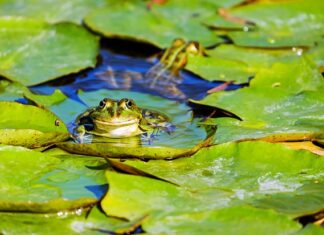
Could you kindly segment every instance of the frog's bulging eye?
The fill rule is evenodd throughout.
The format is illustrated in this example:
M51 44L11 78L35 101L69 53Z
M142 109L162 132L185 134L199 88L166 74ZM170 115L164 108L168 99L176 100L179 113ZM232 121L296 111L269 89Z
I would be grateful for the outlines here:
M100 108L104 108L105 107L105 103L106 103L103 99L101 102L100 100L99 106Z
M125 103L127 108L132 108L134 105L134 101L132 100L126 100Z

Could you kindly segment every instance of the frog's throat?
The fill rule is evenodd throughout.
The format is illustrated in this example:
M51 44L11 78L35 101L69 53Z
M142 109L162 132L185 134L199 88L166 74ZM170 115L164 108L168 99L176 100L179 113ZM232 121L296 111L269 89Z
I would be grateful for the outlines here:
M142 133L144 133L139 129L139 125L138 121L129 121L116 124L112 125L108 122L104 122L96 120L95 123L95 127L96 131L92 133L98 135L103 136L111 138L122 138L134 136L138 135Z

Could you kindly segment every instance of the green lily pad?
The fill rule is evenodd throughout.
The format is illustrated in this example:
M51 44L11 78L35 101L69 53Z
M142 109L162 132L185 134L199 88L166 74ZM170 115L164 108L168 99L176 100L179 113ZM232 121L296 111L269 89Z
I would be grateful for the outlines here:
M163 48L168 47L175 38L182 38L185 40L193 40L198 41L204 45L212 45L221 42L222 40L209 30L196 19L192 12L194 8L188 8L174 6L165 7L155 7L150 10L143 4L137 4L135 5L129 4L92 11L85 19L85 23L93 30L102 34L107 37L114 38L130 39L149 43ZM208 10L213 13L213 7ZM190 15L190 18L184 17ZM200 6L204 6L202 3Z
M90 33L82 27L69 23L63 23L52 25L39 21L20 18L0 17L0 75L27 86L38 84L68 74L77 72L85 68L90 67L95 65L98 52L98 38Z
M253 71L249 71L249 67L244 63L240 61L234 60L230 60L212 57L190 56L188 65L186 65L186 69L196 74L209 81L233 81L236 83L246 83L250 80L248 79L253 75Z
M0 81L0 100L5 101L14 101L20 98L25 98L34 103L38 106L41 107L48 107L52 105L57 104L63 101L67 98L59 89L56 89L52 94L48 95L34 94L36 93L31 92L28 88L24 86L14 82L12 83L8 81L4 80Z
M297 233L295 234L298 235L319 235L323 234L323 228L320 226L312 224L307 224L304 228Z
M324 210L324 206L322 202L324 201L324 185L322 181L313 183L307 184L298 189L293 193L289 192L279 193L268 195L264 198L262 198L253 202L253 205L262 208L269 208L274 209L282 213L298 216L306 215L310 214ZM321 176L322 180L324 177Z
M323 195L323 185L313 184L309 184L317 181L321 183L324 179L321 173L324 169L324 159L319 157L315 154L305 151L300 151L292 150L278 144L274 144L263 142L243 142L241 143L229 143L211 147L200 151L190 158L179 159L172 161L151 161L147 162L128 160L123 163L141 171L176 184L188 190L195 192L215 188L221 188L225 190L235 192L231 199L236 198L243 201L241 203L250 203L277 210L295 217L322 209ZM280 197L282 200L275 200ZM121 170L127 170L127 167Z
M200 101L190 101L199 104L213 106L229 110L242 118L242 122L225 118L210 120L209 124L213 125L217 124L218 128L216 135L216 143L221 143L236 140L253 139L264 138L270 141L301 140L311 139L323 132L323 115L324 105L322 96L323 90L323 80L315 67L304 59L292 63L282 64L275 64L270 69L262 71L251 81L250 87L228 92L220 92L212 94Z
M295 1L262 1L251 4L244 5L230 9L228 13L231 17L236 17L253 22L257 25L257 29L244 32L233 32L227 33L236 45L258 47L277 47L300 46L314 46L316 42L322 41L324 26L324 17L322 11L324 7L323 1L319 0L314 0L311 5L307 0L299 0ZM215 22L215 26L222 27L221 21ZM277 17L274 19L274 14Z
M20 213L0 213L0 231L4 234L11 234L15 235L22 234L95 234L102 234L103 231L121 233L132 232L137 225L136 222L128 222L115 218L108 217L102 214L95 206L88 215L86 210L80 210L76 213L61 212L54 214Z
M140 145L136 147L120 146L115 146L110 143L99 143L79 144L71 142L65 142L57 143L56 146L64 150L72 153L90 155L103 157L108 158L137 158L142 160L159 159L167 159L169 160L178 158L191 156L195 153L200 149L204 147L209 146L212 141L215 132L212 132L205 140L199 143L191 148L174 148L162 146L144 147Z
M217 210L213 210L222 195L224 199L230 195L218 194L216 190L206 193L206 190L190 192L168 183L138 176L126 175L111 172L107 172L106 174L110 187L108 193L101 203L102 207L108 215L132 219L138 218L144 215L149 216L142 224L143 229L149 233L164 234L195 234L199 229L207 234L214 234L220 231L229 231L225 234L235 234L244 228L247 233L262 229L270 234L281 232L287 233L299 230L301 226L297 223L289 219L289 217L271 211L245 207L234 207ZM269 226L275 227L271 231ZM255 222L260 220L260 224ZM205 197L208 195L210 200ZM235 224L236 226L230 225ZM277 224L277 226L272 225Z
M10 102L2 101L0 104L0 129L31 129L40 131L45 132L52 132L67 133L67 129L64 123L56 116L51 112L45 109L44 109L30 105L25 105L15 102Z
M35 148L57 142L63 141L69 138L69 134L67 128L63 122L51 112L44 109L29 105L25 105L14 102L0 102L0 110L2 111L0 114L0 143L14 145L18 145Z
M76 209L91 206L99 200L85 187L93 185L99 185L105 183L103 170L98 170L88 169L87 166L96 166L105 164L105 160L93 158L70 158L66 157L61 159L42 153L20 147L8 146L0 146L0 151L1 179L0 186L2 193L0 197L0 211L21 211L44 212L52 212Z
M75 0L67 2L63 0L49 0L45 1L41 0L29 0L25 1L15 0L2 0L0 3L0 16L21 16L35 19L44 20L53 23L63 21L67 21L81 24L83 17L91 10L103 7L107 5L105 0Z
M206 190L199 193L195 192L191 192L184 189L163 181L148 178L140 176L128 175L107 171L106 176L108 180L109 186L108 192L101 202L101 206L108 216L123 218L134 220L155 212L162 212L163 215L171 213L183 213L201 210L207 210L224 207L224 204L228 203L230 197L232 193L218 189Z
M205 50L209 57L195 56L190 56L186 69L191 71L205 79L211 81L219 80L224 81L232 81L235 83L247 83L251 77L261 70L270 68L274 64L279 62L294 63L303 53L303 49L279 49L273 50L257 48L252 48L238 47L234 45L221 45L211 50ZM298 68L300 70L303 68L308 70L307 66L301 64ZM316 68L310 68L314 70L318 73Z
M247 207L234 207L217 210L214 210L202 212L174 215L170 215L157 219L154 218L144 222L143 228L146 232L156 234L223 234L270 234L268 235L277 234L291 234L299 230L301 226L298 223L291 220L287 217L269 210L263 210Z

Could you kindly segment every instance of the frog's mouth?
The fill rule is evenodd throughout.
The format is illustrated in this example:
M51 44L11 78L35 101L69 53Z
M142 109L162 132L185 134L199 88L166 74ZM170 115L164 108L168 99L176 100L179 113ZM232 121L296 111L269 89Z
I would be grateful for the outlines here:
M136 119L131 119L133 120L117 121L109 122L105 121L95 120L94 122L102 125L113 126L127 126L131 125L136 124L140 121Z

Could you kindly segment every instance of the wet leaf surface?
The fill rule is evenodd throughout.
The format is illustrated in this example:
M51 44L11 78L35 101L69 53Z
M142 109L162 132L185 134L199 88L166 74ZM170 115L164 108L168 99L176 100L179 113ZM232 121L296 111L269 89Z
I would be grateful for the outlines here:
M19 234L70 234L99 234L113 232L120 233L133 231L137 224L136 223L127 222L114 218L107 217L100 212L95 206L88 215L86 214L87 210L80 210L76 213L68 213L64 212L56 214L46 214L24 213L0 213L0 232L5 234L9 233L14 235Z
M274 63L283 62L287 62L298 58L298 53L302 54L304 50L295 48L295 50L287 49L282 49L272 50L252 48L239 47L232 45L222 45L211 50L205 50L209 57L195 56L191 56L186 69L193 72L210 81L232 81L235 83L248 83L251 77L261 70L271 67Z
M223 41L210 31L203 25L200 22L195 16L192 11L192 6L189 5L188 8L181 6L177 2L169 6L163 7L157 7L150 10L143 5L138 4L136 5L130 4L120 5L115 7L105 8L93 12L85 18L85 23L93 30L102 34L107 37L113 38L130 39L150 43L158 47L167 47L170 45L174 38L182 38L186 40L195 40L205 45L213 45ZM208 5L203 4L192 3L197 7L199 13L202 7L204 12L209 11L211 15L213 9L210 5L215 5L210 2ZM118 20L122 18L125 20Z
M124 163L133 167L162 179L172 182L188 190L195 192L217 188L233 193L231 200L236 199L241 201L241 203L254 203L255 201L264 201L264 207L278 210L282 212L296 216L302 215L305 213L315 212L321 208L323 189L322 185L323 177L322 173L323 169L323 159L314 154L304 151L291 150L278 144L274 144L263 142L243 142L238 144L232 143L219 145L207 148L200 151L190 158L185 158L172 161L152 161L146 162L129 160ZM274 199L282 194L286 201ZM303 205L308 203L308 207ZM314 198L311 202L310 198ZM274 204L278 201L278 205ZM224 202L224 206L228 205Z
M236 45L258 47L276 47L299 46L313 46L317 42L322 41L323 31L324 27L323 22L324 17L321 10L324 6L321 0L313 0L311 5L307 0L298 0L296 1L261 1L251 4L243 5L236 8L229 9L228 14L233 18L243 19L255 23L257 27L255 30L238 32L230 32L229 35ZM221 21L213 23L215 26L222 27ZM272 17L276 15L275 19ZM223 26L228 27L228 25Z
M210 120L210 124L215 124L219 127L216 134L216 143L238 140L255 139L262 138L269 141L302 140L310 140L321 134L323 131L322 119L323 115L323 102L322 98L323 84L323 79L316 69L304 59L288 64L283 64L277 63L267 70L261 71L251 82L250 86L239 90L227 92L221 92L212 94L200 101L191 101L195 103L225 108L241 117L243 121L230 120L225 118Z
M25 1L13 0L2 0L0 3L0 16L21 16L35 19L44 20L48 22L54 23L63 21L67 21L81 24L84 16L88 14L88 12L94 9L102 7L107 5L105 0L75 0L67 2L63 0L49 0L45 1L41 0L29 0Z
M69 23L63 23L52 25L39 21L20 18L4 17L0 17L0 75L12 80L28 86L38 84L68 74L77 72L88 67L94 66L96 62L96 56L98 52L98 38L79 26Z
M1 80L3 81L0 81L0 100L7 101L13 101L24 98L28 99L30 101L40 107L48 107L52 105L57 104L61 102L67 98L66 95L63 94L61 90L57 89L53 91L53 93L48 95L36 94L32 92L26 87L17 83L13 82L13 83L5 80Z
M247 207L234 207L218 210L214 210L201 212L166 216L158 219L146 221L143 226L145 231L157 234L196 234L200 233L209 234L254 234L258 233L267 234L289 234L298 231L302 227L295 222L290 220L286 216L275 213L272 211L263 210Z
M93 166L105 164L104 160L93 158L80 158L78 159L74 157L61 159L47 154L38 152L20 147L6 146L0 146L1 181L0 185L2 193L0 199L0 211L18 211L43 212L53 212L77 209L91 206L97 202L98 198L96 198L92 192L87 189L87 186L94 185L99 185L105 183L102 170L91 170L86 167L91 165ZM15 172L14 176L11 172Z
M24 146L32 148L39 147L66 140L70 137L67 128L62 120L49 111L47 110L30 105L25 105L13 102L0 101L0 144L7 144Z

